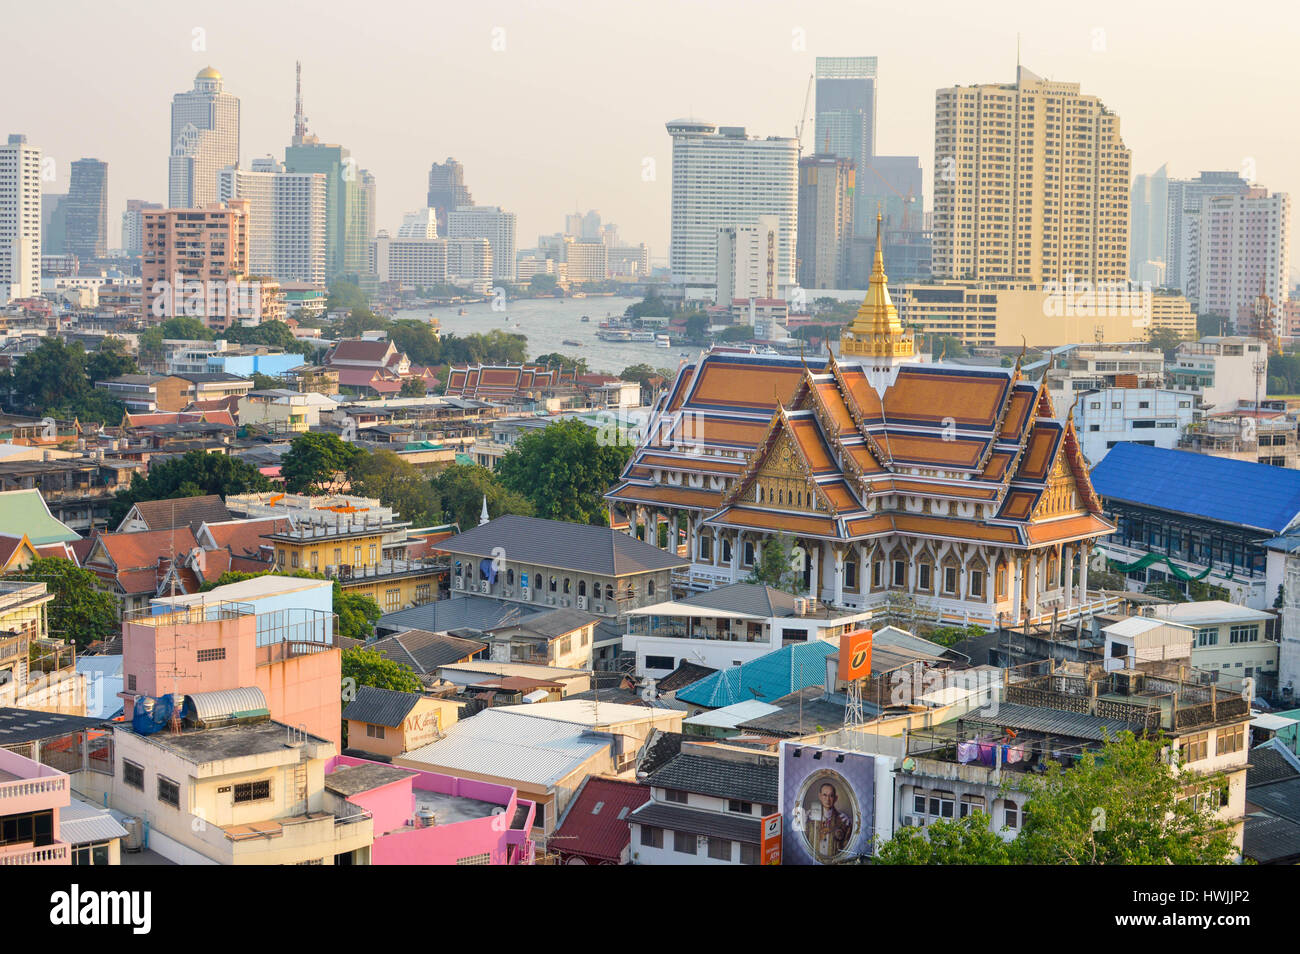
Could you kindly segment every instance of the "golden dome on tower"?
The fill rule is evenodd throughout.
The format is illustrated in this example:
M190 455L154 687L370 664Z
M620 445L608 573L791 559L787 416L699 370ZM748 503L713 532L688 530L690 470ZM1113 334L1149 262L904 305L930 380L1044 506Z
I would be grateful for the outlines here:
M889 294L883 261L882 216L878 212L875 255L867 293L854 319L842 335L840 353L845 356L880 358L912 358L916 352L913 335L902 327L896 308Z
M218 81L222 80L222 74L215 68L208 66L199 72L196 77L196 80L214 80Z

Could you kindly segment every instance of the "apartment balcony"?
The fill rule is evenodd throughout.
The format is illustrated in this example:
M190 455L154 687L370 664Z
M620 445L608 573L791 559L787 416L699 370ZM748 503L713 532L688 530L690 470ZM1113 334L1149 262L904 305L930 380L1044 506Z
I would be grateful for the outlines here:
M28 843L0 849L0 866L29 866L33 865L50 866L71 865L71 846L63 843L41 846L35 846Z
M0 816L55 809L69 805L71 800L71 790L69 776L49 766L40 764L8 750L0 749Z
M352 565L327 565L324 569L324 574L327 579L336 579L342 584L420 576L446 569L447 565L426 561L415 561L399 559L385 559L372 564Z

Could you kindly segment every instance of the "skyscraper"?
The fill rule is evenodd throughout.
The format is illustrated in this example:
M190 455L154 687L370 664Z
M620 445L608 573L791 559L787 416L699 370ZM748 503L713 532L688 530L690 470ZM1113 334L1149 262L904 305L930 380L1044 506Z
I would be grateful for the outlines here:
M273 278L281 282L299 282L321 285L326 284L326 183L324 174L290 173L271 157L253 160L251 171L228 167L220 173L220 197L222 201L248 199L248 271L250 275Z
M1123 283L1127 281L1131 153L1121 139L1119 117L1093 96L1081 94L1079 84L1044 80L1021 66L1015 83L939 89L936 94L933 256L934 277L1014 282L1038 285L1053 282Z
M69 208L69 193L47 193L41 193L41 231L43 256L53 256L66 254L67 219Z
M369 271L370 243L374 236L373 207L375 180L368 171L359 168L347 149L337 144L324 143L315 135L308 132L302 106L301 75L299 68L293 135L290 146L286 148L284 168L288 173L323 174L326 185L326 279L330 280L339 275L358 275Z
M221 73L209 66L197 74L192 91L177 93L173 98L171 112L171 154L169 164L169 208L198 208L217 201L217 178L220 170L239 163L240 100L223 90Z
M461 207L474 205L472 196L465 184L463 166L453 158L448 157L444 163L433 163L429 174L427 202L428 207L435 210L437 218L437 225L440 235L447 235L448 217L449 213Z
M1275 303L1285 301L1290 257L1289 232L1291 209L1289 194L1277 193L1270 196L1266 188L1254 187L1244 194L1203 197L1199 214L1199 263L1196 273L1196 287L1188 291L1188 298L1196 302L1198 314L1218 315L1239 326L1250 323L1255 298L1264 293Z
M1208 196L1244 194L1250 189L1249 183L1235 171L1203 171L1194 179L1168 179L1166 251L1167 270L1165 283L1168 287L1182 291L1190 298L1195 282L1195 273L1199 263L1199 214L1203 199Z
M235 199L225 207L215 203L204 209L167 209L143 211L142 298L142 316L148 324L169 317L184 315L200 318L207 326L221 330L235 321L260 315L260 297L248 303L238 286L248 274L248 201Z
M66 252L77 256L81 263L107 255L107 164L94 158L84 158L71 163L66 230Z
M516 273L516 215L498 207L482 206L465 206L448 213L448 238L483 238L489 241L493 266L492 277L513 281Z
M852 161L860 187L866 184L864 173L876 150L876 107L877 57L817 57L815 63L815 140L812 150L815 154L828 154ZM874 236L875 208L867 206L867 199L860 194L855 197L854 216L858 235Z
M17 298L33 297L40 294L42 201L40 188L41 152L39 148L27 144L25 135L10 134L6 145L0 147L0 303Z
M717 240L719 230L757 224L761 215L776 215L778 220L777 277L778 290L794 284L798 190L798 141L788 137L749 138L744 127L728 127L691 119L670 121L666 128L673 140L670 261L673 282L716 286Z
M816 155L800 159L797 258L797 281L802 288L825 289L849 287L849 249L853 234L854 167L850 160L828 155Z
M138 199L129 199L122 217L122 247L128 255L141 255L143 244L143 231L142 212L147 209L158 209L162 207L159 203L153 203Z
M1169 184L1166 165L1162 165L1153 175L1141 174L1135 176L1131 195L1130 254L1129 276L1133 281L1149 283L1154 287L1166 285L1168 233L1168 206Z
M897 282L924 280L930 278L930 236L924 225L923 179L919 156L883 156L877 155L856 175L857 208L874 223L878 213L882 218L882 237L884 266L891 280ZM850 253L848 288L867 288L874 259L876 240L874 228L869 225L866 229L858 229Z

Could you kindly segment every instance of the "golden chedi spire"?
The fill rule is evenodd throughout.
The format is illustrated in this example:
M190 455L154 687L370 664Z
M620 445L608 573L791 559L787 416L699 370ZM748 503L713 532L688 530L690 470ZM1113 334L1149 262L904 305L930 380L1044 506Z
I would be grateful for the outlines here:
M883 258L882 227L883 216L878 212L875 254L867 294L859 308L855 318L841 336L841 355L848 356L892 359L913 357L916 351L913 335L903 328L888 290Z

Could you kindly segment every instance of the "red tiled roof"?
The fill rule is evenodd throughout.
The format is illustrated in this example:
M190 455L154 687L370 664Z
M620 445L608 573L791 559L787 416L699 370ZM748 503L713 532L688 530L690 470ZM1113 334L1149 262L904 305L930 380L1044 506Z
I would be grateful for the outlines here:
M270 543L263 538L267 534L287 530L290 522L287 518L259 518L244 520L233 520L205 524L206 529L216 547L228 549L233 556L256 556L263 545Z
M129 571L148 569L152 574L160 557L169 555L173 552L182 557L198 545L188 526L154 531L103 533L97 538L122 576Z
M628 814L651 799L650 786L635 782L599 776L589 776L568 808L553 838L561 853L579 855L604 861L618 862L630 842L630 830L627 820Z
M330 364L354 362L361 361L365 362L384 361L391 345L389 340L374 341L359 339L348 339L338 343L330 354L328 360Z

